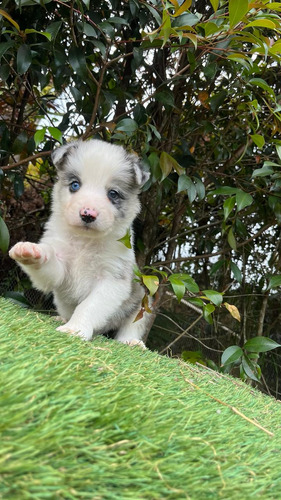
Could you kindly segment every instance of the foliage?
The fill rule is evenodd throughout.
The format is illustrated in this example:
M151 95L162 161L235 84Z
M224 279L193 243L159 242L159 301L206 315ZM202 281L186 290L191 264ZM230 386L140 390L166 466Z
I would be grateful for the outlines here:
M55 174L48 160L52 148L74 136L96 137L122 144L138 153L152 173L142 195L143 212L136 238L139 265L153 267L139 277L158 303L162 300L169 285L179 302L185 300L199 308L221 349L235 341L241 345L256 335L279 338L281 321L276 320L276 304L280 298L281 144L280 70L281 48L280 38L281 8L279 2L236 0L185 1L179 2L102 0L99 4L90 1L4 0L1 10L0 69L1 86L0 123L1 158L0 247L4 252L8 245L6 224L13 235L20 221L14 219L14 211L30 187L39 191L45 203ZM31 171L27 162L37 165L37 174ZM226 339L222 325L226 327L233 337ZM147 297L142 307L150 308Z
M228 373L233 368L239 366L240 370L240 376L244 381L246 378L259 382L261 378L261 369L258 363L259 353L264 353L276 348L281 347L279 344L267 337L260 336L252 338L246 342L242 348L235 346L229 346L224 352L221 359L222 366L227 367Z

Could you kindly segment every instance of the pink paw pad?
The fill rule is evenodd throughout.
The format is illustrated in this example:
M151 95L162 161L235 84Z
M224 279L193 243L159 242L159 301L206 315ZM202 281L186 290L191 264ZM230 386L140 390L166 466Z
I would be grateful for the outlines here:
M22 242L18 243L11 249L9 253L10 257L14 259L15 260L22 262L26 264L38 263L38 262L42 257L42 253L38 245L31 243L27 242L21 243Z

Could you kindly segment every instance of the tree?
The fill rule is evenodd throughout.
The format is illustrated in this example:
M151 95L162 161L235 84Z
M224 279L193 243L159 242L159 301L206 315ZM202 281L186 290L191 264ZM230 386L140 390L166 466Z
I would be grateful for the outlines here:
M143 213L137 229L138 265L151 267L139 276L158 304L165 299L168 288L180 300L186 300L189 313L188 323L196 321L191 334L200 339L212 334L212 347L221 350L234 343L242 345L254 336L270 336L278 340L281 333L279 301L281 284L279 251L281 207L280 72L280 3L260 0L250 3L246 0L168 2L131 0L127 1L66 1L9 0L2 3L2 32L0 45L1 65L1 167L0 176L2 188L1 248L4 252L8 245L8 225L12 238L17 224L12 212L30 187L43 194L46 204L54 173L48 159L53 147L73 136L82 136L84 140L97 135L106 140L121 143L140 154L151 173L151 178L142 195ZM156 296L157 279L161 286ZM197 320L203 314L206 322ZM239 309L241 321L237 321Z

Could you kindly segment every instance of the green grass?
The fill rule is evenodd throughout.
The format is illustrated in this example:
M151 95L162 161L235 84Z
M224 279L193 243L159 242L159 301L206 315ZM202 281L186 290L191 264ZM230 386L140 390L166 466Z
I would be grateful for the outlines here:
M241 382L195 366L185 364L136 347L132 348L100 337L89 343L55 331L56 321L19 307L0 299L0 499L89 499L93 500L188 499L200 500L211 499L243 500L262 498L275 500L281 497L280 457L281 443L280 433L281 411L280 403L252 389ZM264 430L256 426L255 422L263 426Z

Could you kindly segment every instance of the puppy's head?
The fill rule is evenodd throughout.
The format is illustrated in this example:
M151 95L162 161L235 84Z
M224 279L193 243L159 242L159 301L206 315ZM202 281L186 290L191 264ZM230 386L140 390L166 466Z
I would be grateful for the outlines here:
M58 172L58 181L54 187L53 200L53 209L57 217L61 217L74 230L83 231L91 235L95 234L104 235L116 229L117 233L128 228L140 210L138 195L140 189L149 178L149 174L143 170L137 156L133 154L129 154L121 147L97 140L91 140L86 142L78 141L70 143L55 150L51 157Z

